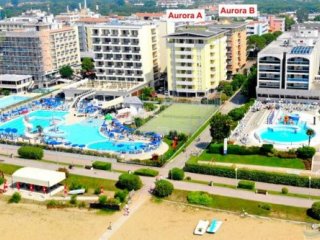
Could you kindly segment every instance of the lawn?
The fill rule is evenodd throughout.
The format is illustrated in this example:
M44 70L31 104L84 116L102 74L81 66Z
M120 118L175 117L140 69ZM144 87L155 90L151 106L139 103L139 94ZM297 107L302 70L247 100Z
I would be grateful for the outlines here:
M225 155L217 154L211 154L206 151L205 151L198 157L197 161L213 161L226 163L241 164L257 165L262 166L278 167L298 169L305 169L305 166L302 160L297 158L289 159L280 158L276 157L271 157L260 155L235 155L229 154Z
M0 172L1 170L4 174L11 175L17 170L23 167L20 166L12 165L0 163Z
M306 214L307 208L302 208L282 205L274 204L267 204L271 206L271 211L262 209L259 205L263 203L254 201L222 196L214 195L210 195L214 198L212 204L208 207L216 209L229 210L227 211L239 212L239 216L242 209L243 209L250 214L261 216L273 217L278 218L299 221L314 222L318 222L310 217ZM166 199L171 201L187 203L187 198L188 192L180 190L174 190L174 193Z
M183 104L173 104L158 115L139 128L140 131L147 132L155 132L166 135L170 130L175 130L186 134L191 135L214 113L217 108L212 105L205 105Z

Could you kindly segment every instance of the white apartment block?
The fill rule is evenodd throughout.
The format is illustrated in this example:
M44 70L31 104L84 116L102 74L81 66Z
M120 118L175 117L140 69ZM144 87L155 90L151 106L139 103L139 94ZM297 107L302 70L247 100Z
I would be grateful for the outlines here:
M271 99L283 99L290 100L294 102L309 101L320 101L320 87L318 79L319 66L320 46L319 32L316 30L304 30L283 33L278 39L259 52L258 59L257 93L257 98L262 100Z
M157 6L164 8L176 8L180 5L186 6L190 6L194 4L194 1L192 0L157 0Z
M264 34L268 33L269 29L269 26L268 21L255 21L251 20L246 22L247 26L246 25L247 32L247 36L255 35L259 35L260 36Z
M106 24L99 24L92 27L92 43L94 54L94 58L97 78L102 81L124 83L122 82L137 83L143 85L152 84L158 80L160 75L160 60L159 55L161 54L159 50L159 34L156 25L149 22L131 22L127 21L117 22L119 21Z

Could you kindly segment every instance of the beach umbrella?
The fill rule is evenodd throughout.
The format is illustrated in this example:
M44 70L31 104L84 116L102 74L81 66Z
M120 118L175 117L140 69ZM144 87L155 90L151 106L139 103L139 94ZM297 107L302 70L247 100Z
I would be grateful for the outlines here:
M15 128L12 128L11 131L13 133L17 133L19 131Z
M32 193L34 189L34 188L32 184L30 184L29 188Z
M12 132L11 131L11 128L5 128L5 132L8 133Z
M78 147L80 148L84 148L85 146L85 144L79 144Z
M20 189L20 183L18 181L16 184L16 188L17 188L19 192Z
M74 147L78 147L78 144L73 144L70 146Z
M46 194L46 187L44 185L42 189L44 194Z
M66 142L63 144L67 146L73 144L70 142Z

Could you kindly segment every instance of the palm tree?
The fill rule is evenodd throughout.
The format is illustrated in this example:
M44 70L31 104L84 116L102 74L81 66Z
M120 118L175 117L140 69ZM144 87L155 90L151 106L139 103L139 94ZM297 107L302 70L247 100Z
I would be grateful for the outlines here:
M315 131L312 129L310 128L306 130L306 134L308 135L309 139L309 145L310 147L310 142L312 137L315 135Z
M37 131L39 134L41 136L43 132L43 127L41 125L37 125L37 127L36 125Z

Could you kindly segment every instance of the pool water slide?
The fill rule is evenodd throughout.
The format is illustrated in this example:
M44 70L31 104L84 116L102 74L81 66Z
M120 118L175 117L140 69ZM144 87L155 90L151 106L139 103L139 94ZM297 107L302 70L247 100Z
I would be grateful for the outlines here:
M87 90L82 93L74 99L70 106L70 108L77 108L78 104L79 103L86 98L95 94L96 92L95 90L89 89L91 90Z
M23 123L25 127L24 136L30 139L33 139L38 137L39 135L38 133L34 133L32 132L33 130L33 123L32 125L29 121L29 119L26 115L24 118L23 116Z

